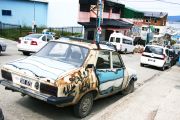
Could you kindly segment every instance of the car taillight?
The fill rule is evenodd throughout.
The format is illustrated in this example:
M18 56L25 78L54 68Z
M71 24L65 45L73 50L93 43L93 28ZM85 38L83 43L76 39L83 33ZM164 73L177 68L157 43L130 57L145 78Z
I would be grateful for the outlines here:
M35 41L31 41L31 45L37 45L37 42Z
M163 58L161 59L165 60L166 57L164 53L163 55Z

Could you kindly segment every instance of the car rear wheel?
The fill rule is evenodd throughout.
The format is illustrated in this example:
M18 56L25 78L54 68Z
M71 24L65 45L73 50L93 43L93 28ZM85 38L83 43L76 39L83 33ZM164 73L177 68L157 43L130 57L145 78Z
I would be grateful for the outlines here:
M23 55L29 56L31 54L28 52L23 52Z
M124 95L126 95L133 92L134 90L134 81L132 79L129 83L129 85L122 91L120 92Z
M164 65L160 68L163 72L165 69L165 65Z
M139 64L141 65L139 66L144 67L144 64L142 63Z
M82 118L86 117L86 116L91 112L93 104L93 94L91 93L87 93L89 94L84 95L81 99L74 107L74 112L75 116Z

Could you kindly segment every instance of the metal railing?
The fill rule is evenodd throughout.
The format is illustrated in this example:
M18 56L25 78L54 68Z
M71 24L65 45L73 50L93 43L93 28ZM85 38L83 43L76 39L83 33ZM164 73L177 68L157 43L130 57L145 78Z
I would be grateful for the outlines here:
M32 28L30 27L21 27L21 25L17 25L4 23L0 22L0 36L3 37L11 39L18 40L19 37L24 36L28 34L32 33ZM76 36L80 37L82 35L83 31L83 27L47 27L49 28L44 27L40 27L36 29L37 33L43 33L41 32L45 29L47 29L51 32L57 33L56 34L56 36L60 37L61 36Z

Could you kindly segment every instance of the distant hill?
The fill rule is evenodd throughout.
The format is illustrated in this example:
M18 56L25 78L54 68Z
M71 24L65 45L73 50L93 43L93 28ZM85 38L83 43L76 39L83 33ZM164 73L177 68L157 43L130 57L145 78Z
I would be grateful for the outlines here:
M168 16L168 21L171 22L180 22L180 16Z

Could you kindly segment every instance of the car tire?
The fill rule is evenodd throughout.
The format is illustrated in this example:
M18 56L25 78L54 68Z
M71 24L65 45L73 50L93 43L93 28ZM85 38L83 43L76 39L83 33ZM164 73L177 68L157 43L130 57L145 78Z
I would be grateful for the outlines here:
M85 117L91 112L93 104L93 94L91 93L87 93L89 94L84 95L81 99L74 107L74 113L76 117L83 118Z
M139 66L144 67L144 64L142 63L139 64L141 65Z
M127 54L127 49L125 49L124 52L124 54Z
M23 52L23 55L29 56L31 54L28 52Z
M0 120L4 120L4 116L1 108L0 109Z
M120 92L124 95L126 95L133 92L134 90L134 80L131 80L126 88L122 91Z
M163 72L165 69L165 65L164 65L160 68Z

